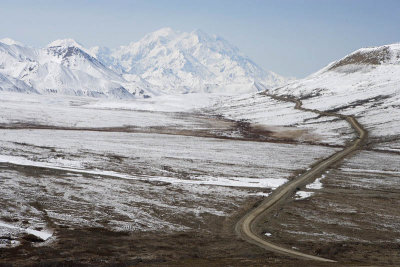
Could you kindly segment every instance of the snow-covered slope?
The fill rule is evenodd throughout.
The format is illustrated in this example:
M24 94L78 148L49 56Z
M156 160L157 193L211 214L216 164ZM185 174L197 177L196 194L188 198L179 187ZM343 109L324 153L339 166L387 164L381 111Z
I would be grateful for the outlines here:
M23 82L19 80L0 73L0 91L20 92L29 93L38 93L37 91Z
M360 120L367 128L370 132L371 140L386 140L395 139L400 136L400 44L392 44L383 46L370 48L362 48L339 60L334 62L317 72L304 79L293 82L283 87L276 89L275 92L281 94L289 94L304 98L303 102L305 106L322 110L334 110L346 114L352 114L358 116Z
M396 151L400 151L399 145L400 135L400 44L392 44L383 46L370 48L362 48L339 60L331 63L317 72L303 79L290 82L287 85L270 90L273 94L284 95L293 95L301 99L305 107L321 110L329 110L350 115L355 115L369 132L369 142L374 143L382 148L384 142L385 149L389 148ZM245 120L264 127L275 127L279 126L292 127L303 130L318 138L317 142L342 145L354 138L354 133L345 121L332 118L320 117L315 114L293 109L293 104L274 100L262 94L248 94L227 99L211 108L214 112L231 119L240 120Z
M4 39L0 39L0 42L8 45L17 45L22 46L24 45L20 42L14 40L10 38L2 38Z
M115 98L132 98L136 95L147 95L145 88L139 88L136 84L127 81L120 75L105 66L96 59L85 52L83 47L73 40L70 39L54 41L45 48L39 49L24 46L10 39L2 40L5 42L0 42L0 60L1 88L8 91L33 92L44 94L54 93L58 94L91 96L98 97L103 96Z
M210 36L199 30L188 33L176 32L169 28L164 28L147 35L139 41L114 49L95 47L88 49L72 39L57 40L50 43L46 48L40 49L31 48L8 38L0 39L0 58L1 90L59 94L93 96L104 96L116 98L149 97L165 93L172 94L202 92L235 94L240 93L255 92L259 89L254 83L260 83L269 88L280 86L286 83L287 79L269 71L265 71L241 53L236 48L220 37Z
M258 91L253 82L259 82L270 88L282 85L288 80L272 72L265 71L241 53L236 48L220 37L208 35L199 30L188 33L176 32L169 28L164 28L147 35L139 41L114 49L95 47L90 49L90 53L106 65L123 75L128 80L141 78L149 84L169 93L207 92L230 93L238 93Z

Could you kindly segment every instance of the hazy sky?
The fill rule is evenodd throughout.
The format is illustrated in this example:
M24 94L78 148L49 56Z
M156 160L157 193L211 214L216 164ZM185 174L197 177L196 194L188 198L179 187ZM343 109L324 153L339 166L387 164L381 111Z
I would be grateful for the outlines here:
M287 0L265 1L249 0L210 0L191 1L166 0L154 1L150 0L136 1L113 0L107 1L100 0L36 1L0 0L0 38L9 37L32 46L41 47L53 40L63 38L73 38L87 47L98 45L112 47L139 40L145 34L163 27L169 27L181 31L191 31L195 29L201 29L210 34L217 34L229 41L265 69L289 76L303 77L317 70L330 62L339 58L360 47L388 44L400 41L400 0Z

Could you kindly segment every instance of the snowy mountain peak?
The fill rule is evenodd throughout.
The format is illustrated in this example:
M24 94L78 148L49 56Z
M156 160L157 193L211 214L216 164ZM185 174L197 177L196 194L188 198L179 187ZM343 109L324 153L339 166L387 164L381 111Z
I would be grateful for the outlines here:
M64 47L76 47L81 49L84 47L73 39L69 38L67 39L59 39L52 42L47 45L47 47L59 47L57 46Z
M87 49L81 44L73 39L69 38L70 39L62 39L56 40L48 44L47 47L48 50L52 50L59 54L64 54L64 56L68 57L75 54L75 55L80 54L85 57L88 55L95 58L95 56L92 52L91 50ZM81 52L83 51L84 53Z
M215 42L223 44L225 47L225 48L229 47L229 49L232 49L237 51L238 53L239 51L235 46L231 44L226 40L222 37L218 35L214 34L209 34L204 31L201 29L197 29L193 31L190 34L197 37L199 41L199 42L206 43L210 43Z
M162 28L149 34L149 35L161 37L164 37L176 34L176 33L172 28L168 27L163 27L165 28Z
M169 40L174 38L178 33L171 29L171 28L165 27L167 28L162 28L156 31L145 35L139 42L144 43L154 43L161 42L166 39ZM136 43L137 42L134 42L130 43L130 46L134 46Z
M203 41L210 40L216 40L216 36L214 35L212 36L206 33L202 30L201 29L197 29L193 31L192 30L191 34L197 36L199 40L205 40Z
M201 30L196 30L189 33L174 31L170 28L164 28L149 34L137 42L111 50L95 48L89 50L101 61L110 68L122 74L128 81L132 74L139 75L142 79L155 88L168 93L211 92L239 93L255 91L254 82L263 83L269 88L281 85L286 82L286 79L274 73L265 71L244 55L236 48L223 39L214 35L209 35Z
M10 38L2 38L4 39L0 39L0 42L5 44L8 45L17 45L22 46L24 45L20 42L14 40Z

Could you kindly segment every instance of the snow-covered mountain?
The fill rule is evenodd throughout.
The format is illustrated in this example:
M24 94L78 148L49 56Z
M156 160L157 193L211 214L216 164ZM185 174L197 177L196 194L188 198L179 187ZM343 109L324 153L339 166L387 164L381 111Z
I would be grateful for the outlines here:
M265 71L244 55L236 48L220 37L208 35L202 31L198 30L189 33L185 32L176 32L169 28L164 28L147 35L137 42L133 42L126 46L121 46L115 49L96 47L90 49L90 53L106 65L122 75L128 80L136 81L140 79L164 92L171 93L206 92L216 92L239 93L258 91L253 82L262 83L269 88L282 85L288 80L272 72Z
M20 92L25 93L38 93L36 90L26 84L22 81L6 75L0 73L0 91Z
M295 81L283 87L276 90L277 92L294 94L298 96L319 95L335 95L344 92L351 92L352 95L362 91L362 95L371 94L380 94L383 90L377 90L376 86L380 86L385 85L385 90L394 89L398 88L395 86L388 86L390 83L394 85L400 81L400 44L392 44L378 47L366 48L360 49L352 53L337 61L331 63L315 73L303 79Z
M268 88L280 86L286 83L287 79L269 71L265 71L222 38L215 36L210 36L199 30L188 33L176 32L169 28L164 28L147 35L139 41L114 49L95 47L88 49L72 39L64 39L51 42L47 47L40 49L32 48L8 38L0 39L0 90L48 94L58 94L121 98L146 97L162 94L168 94L202 92L235 94L239 93L256 92L259 88L254 84L262 84Z
M102 96L116 98L132 98L135 96L145 96L151 93L131 82L126 81L122 76L108 68L96 59L88 54L82 46L73 40L69 39L63 40L58 40L51 43L45 48L39 49L28 47L10 39L2 39L0 43L0 90L47 94L55 94L76 95L100 97Z
M394 138L400 134L400 44L400 43L376 47L360 49L329 65L317 72L304 79L295 81L273 91L279 94L288 94L297 96L303 98L303 102L306 107L315 108L321 110L334 110L346 114L352 114L360 118L361 122L366 125L371 137L382 140L383 136L387 139Z

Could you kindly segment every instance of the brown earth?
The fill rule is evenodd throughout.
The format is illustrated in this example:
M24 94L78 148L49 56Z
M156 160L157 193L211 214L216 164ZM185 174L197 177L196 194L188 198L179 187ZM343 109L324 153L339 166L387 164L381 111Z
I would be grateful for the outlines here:
M355 266L374 264L375 265L400 265L399 244L393 241L393 231L379 231L375 234L376 226L368 224L368 218L382 210L386 210L387 216L400 216L397 208L400 203L397 191L379 192L358 188L355 192L350 185L335 188L334 179L332 184L324 184L324 188L315 197L298 201L292 200L277 210L274 215L258 227L259 233L272 232L271 241L290 248L295 247L304 252L338 260L340 263L320 263L299 260L266 251L242 240L236 235L234 229L237 221L249 210L261 201L263 197L251 197L239 207L237 212L226 217L209 216L207 229L177 233L143 232L115 232L100 228L74 228L66 226L55 226L57 237L56 241L44 246L36 240L32 242L28 236L19 247L0 250L0 266L340 266L344 265ZM260 141L295 142L303 133L296 131L289 134L285 133L280 136L269 129L262 129L252 126L245 122L234 123L226 122L227 126L242 133L243 138ZM174 132L180 135L220 136L209 131L198 130L194 131L190 130L164 129L167 134ZM347 215L326 206L327 203L356 206L358 213ZM321 239L310 234L323 233L328 230L340 236L347 236L347 240L337 240ZM348 216L357 223L358 230L344 225L334 219ZM127 131L127 128L115 129L101 129L101 131ZM11 127L27 128L27 125L15 125ZM150 131L160 132L160 129L148 129ZM340 176L337 171L330 174ZM365 203L376 203L371 206ZM223 136L219 138L232 138Z
M56 231L57 235L57 240L47 246L37 246L36 242L24 242L18 247L1 250L0 259L0 266L112 266L188 266L223 266L227 265L236 266L243 266L243 264L251 266L263 266L268 263L281 264L291 263L291 258L278 256L251 245L241 240L234 233L234 226L240 215L260 200L255 198L250 200L236 213L229 217L217 219L210 218L208 227L214 231L206 231L202 230L170 234L146 232L114 232L101 228L80 228L58 227Z

